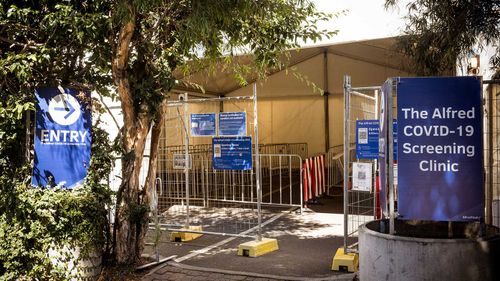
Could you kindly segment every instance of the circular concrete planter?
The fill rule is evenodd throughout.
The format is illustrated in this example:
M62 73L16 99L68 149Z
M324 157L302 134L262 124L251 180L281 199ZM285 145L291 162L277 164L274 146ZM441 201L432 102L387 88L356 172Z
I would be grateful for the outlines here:
M480 230L480 224L451 224L439 222L417 223L397 221L396 226L397 235L390 235L386 233L388 228L388 220L377 220L362 225L359 229L359 237L360 281L366 281L395 280L399 281L408 280L500 280L500 238L498 228L491 226L487 226Z
M51 259L53 264L57 267L63 268L68 274L68 280L77 281L79 280L84 281L90 281L97 280L100 274L102 267L102 255L100 250L96 249L84 256L81 255L80 247L61 246L52 248L49 251L49 256Z

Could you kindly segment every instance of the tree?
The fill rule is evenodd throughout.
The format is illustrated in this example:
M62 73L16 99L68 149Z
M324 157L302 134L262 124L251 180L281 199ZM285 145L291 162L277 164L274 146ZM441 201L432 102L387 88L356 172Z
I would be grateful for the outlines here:
M422 75L430 75L453 69L456 64L458 58L466 58L476 49L480 49L487 45L496 47L496 54L490 59L490 63L495 72L500 73L500 2L496 0L447 0L443 1L437 0L413 0L408 5L407 25L404 33L407 35L400 40L400 48L407 54L413 57L416 62L416 71ZM386 0L386 7L392 7L398 4L398 0Z
M173 1L143 0L55 1L26 1L4 1L1 7L0 38L2 49L0 64L5 67L1 77L2 90L13 94L17 92L32 93L35 86L42 84L63 84L89 88L104 94L113 95L115 91L121 103L124 122L120 137L122 153L122 183L116 195L116 212L114 228L114 255L118 264L129 264L135 262L142 252L147 228L148 209L153 182L155 178L158 143L163 121L162 115L169 92L177 83L174 72L181 72L186 75L202 66L209 70L218 67L233 67L237 79L244 83L243 74L256 72L262 78L272 67L281 67L280 56L285 50L295 47L306 40L317 40L324 36L330 36L334 32L318 31L315 23L321 20L327 20L330 16L316 11L314 5L306 0L222 0L218 1L202 0L177 0ZM151 150L145 187L139 187L139 177L147 135L151 131ZM253 64L243 67L231 59L232 53L251 52Z

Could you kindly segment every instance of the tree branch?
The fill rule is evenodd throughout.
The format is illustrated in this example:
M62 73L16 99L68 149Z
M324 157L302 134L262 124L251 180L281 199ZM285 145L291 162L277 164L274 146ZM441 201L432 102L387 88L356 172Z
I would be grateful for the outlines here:
M123 137L123 144L128 152L133 146L133 140L136 133L135 127L136 113L134 108L130 84L126 69L128 65L130 52L131 50L130 46L136 25L135 18L135 12L133 8L130 4L127 4L130 15L127 20L120 29L118 41L112 65L113 78L117 87L117 90L120 97L124 120L124 125L125 133Z
M2 41L9 44L21 47L23 48L23 50L29 49L33 50L37 50L37 46L42 46L42 44L36 44L31 42L25 43L21 43L4 37L0 37L0 41Z

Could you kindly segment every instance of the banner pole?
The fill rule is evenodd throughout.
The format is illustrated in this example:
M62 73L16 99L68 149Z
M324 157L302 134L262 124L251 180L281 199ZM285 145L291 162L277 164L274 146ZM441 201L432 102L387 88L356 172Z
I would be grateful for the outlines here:
M344 226L344 253L347 253L348 221L348 198L349 164L349 143L350 125L349 114L350 92L351 84L350 76L346 75L344 77L344 169L343 186L344 192L343 196Z
M259 150L258 127L258 119L257 96L257 91L256 82L253 85L253 91L254 113L254 132L255 154L256 182L257 196L257 200L258 222L258 241L262 241L262 217L261 210L262 192L261 188L260 169L260 157Z
M190 198L189 189L189 168L188 164L189 158L189 115L188 111L189 107L188 102L188 93L185 93L184 103L185 119L184 125L185 127L185 153L184 164L185 184L186 206L186 223L188 228L190 225L190 203L189 196Z
M388 164L387 171L388 177L389 203L389 234L394 236L395 230L394 224L395 220L395 201L394 178L394 159L393 136L393 94L397 94L397 90L396 85L397 81L392 80L392 86L390 91L387 97L386 120L387 120L387 149L386 153L388 160Z

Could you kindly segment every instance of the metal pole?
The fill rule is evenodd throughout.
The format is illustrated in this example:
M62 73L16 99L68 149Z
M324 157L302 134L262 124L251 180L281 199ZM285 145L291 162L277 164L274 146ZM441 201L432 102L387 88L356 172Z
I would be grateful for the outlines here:
M377 219L377 187L376 189L377 183L377 175L378 159L374 159L374 169L373 174L372 172L374 178L373 182L374 196L373 204L374 208L374 219ZM378 106L379 100L379 90L375 90L374 92L375 98L375 119L379 121L379 104Z
M216 97L212 98L194 99L189 100L189 102L186 98L184 101L168 101L167 104L168 107L177 107L182 105L186 103L196 103L213 102L217 101L221 102L226 101L235 101L233 100L239 101L246 100L250 100L253 98L250 96L237 96L235 97ZM187 93L185 93L186 95L187 97Z
M349 136L350 132L349 105L350 92L351 84L350 86L351 81L350 76L346 75L344 77L344 178L343 182L344 192L343 196L344 202L344 253L347 253L348 249L347 247L348 227L348 192L349 170Z
M189 196L190 198L189 189L189 172L188 168L189 166L188 164L189 158L189 116L188 109L189 111L188 99L188 95L189 94L185 93L184 106L185 116L185 120L184 124L185 128L185 159L184 164L185 186L186 208L186 226L189 227L190 225L190 212L189 205L190 207Z
M160 190L162 187L162 181L160 177L156 178L155 183L153 187L153 205L154 218L155 228L155 243L154 248L155 246L155 252L156 260L158 263L160 259L159 257L158 244L160 232L159 234L159 226L158 205L158 198L157 187L158 181L160 184Z
M325 127L324 126L325 134L325 153L327 153L329 149L330 145L330 134L329 130L330 126L329 121L329 95L328 74L328 54L326 48L324 51L324 105Z
M300 190L300 213L302 216L303 212L303 208L304 204L303 197L303 187L304 189L303 182L303 175L304 169L301 167L303 162L302 159L303 158L299 156L300 162L299 160L300 180L300 184L299 182Z
M490 84L488 87L488 112L487 110L488 118L488 139L487 143L488 149L487 147L488 155L488 163L487 167L488 183L486 193L486 224L492 224L492 216L493 182L493 161L494 163L493 154L493 109L493 98L494 90L493 92L494 85Z
M261 185L260 172L260 158L259 149L258 126L258 119L257 96L257 91L256 82L253 85L253 91L254 113L254 136L255 154L256 178L257 200L258 222L258 241L262 241L262 225L261 227L262 221L261 207L262 195Z
M393 179L394 179L394 166L393 139L393 98L392 96L395 92L397 95L397 87L396 81L392 81L393 84L390 91L387 96L386 118L387 122L387 145L387 149L386 153L388 160L388 165L387 170L388 178L387 180L389 184L388 188L389 190L389 234L394 235L395 231L394 227L395 213L395 207L394 203L395 199L394 183Z

